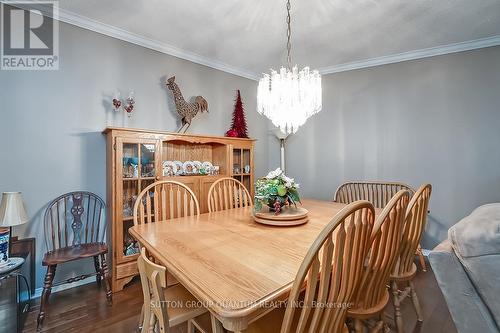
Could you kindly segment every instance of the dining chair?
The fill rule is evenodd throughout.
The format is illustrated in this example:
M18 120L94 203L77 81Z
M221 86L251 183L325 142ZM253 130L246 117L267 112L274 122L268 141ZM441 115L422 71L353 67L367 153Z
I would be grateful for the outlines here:
M81 191L77 191L61 195L49 203L45 211L44 216L45 241L48 252L46 252L42 260L42 266L48 266L44 281L39 313L37 319L37 326L40 327L44 320L52 287L67 283L72 283L95 275L97 284L100 285L102 280L104 281L108 303L112 303L111 282L106 257L108 247L105 242L106 225L105 212L106 205L102 199L94 193ZM95 272L72 277L58 283L54 283L55 272L58 265L72 261L93 258Z
M370 249L359 286L356 290L353 300L353 306L348 310L347 315L348 319L353 323L355 333L364 332L364 326L371 324L371 332L379 332L384 328L384 323L381 316L384 309L388 303L390 298L387 286L389 281L389 277L397 260L401 241L403 225L406 212L409 201L409 192L406 190L400 190L391 199L377 218L371 236L371 245Z
M244 185L239 181L230 177L224 177L214 182L211 186L208 193L208 204L209 212L213 212L223 210L236 208L250 206L252 205L252 200L250 194Z
M244 332L252 333L261 332L315 332L320 333L333 332L338 333L347 331L345 320L348 307L361 280L365 258L370 246L370 241L375 215L373 205L367 201L357 201L343 208L327 225L320 233L309 249L298 271L285 307L275 309L251 324Z
M205 331L196 318L204 315L209 317L207 310L203 307L198 305L198 301L189 291L179 284L167 288L166 281L166 267L154 263L147 258L145 249L141 248L141 253L137 260L138 270L139 270L144 300L142 328L142 333L150 333L155 332L155 327L161 333L166 333L171 332L173 327L187 322L188 329L188 333L195 333L195 328L204 333L211 332L209 325Z
M347 182L339 186L336 191L334 197L334 201L347 204L357 200L368 200L377 208L384 208L392 197L400 190L407 190L410 194L410 198L415 194L415 190L410 186L406 184L398 182L372 181L350 181L352 182ZM425 259L420 244L417 248L415 255L419 257L419 262L423 271L426 272L427 270Z
M416 192L410 201L405 216L405 220L399 254L393 271L390 276L391 286L397 331L403 333L403 322L400 307L401 302L410 295L416 312L418 321L423 321L418 298L412 280L416 274L417 269L413 259L415 251L419 244L426 224L428 207L429 202L432 190L431 184L423 184ZM403 290L399 290L398 283L404 283L408 285Z
M133 213L133 221L134 225L138 225L188 216L196 216L200 214L200 209L198 200L195 194L189 187L182 183L174 181L167 180L165 181L157 181L144 188L138 196L134 204ZM167 271L167 285L172 286L178 284L178 280ZM150 257L154 260L154 257Z
M182 183L174 181L158 181L147 186L139 195L134 203L133 214L133 219L134 225L137 225L176 218L199 215L200 211L199 202L194 193L189 187Z

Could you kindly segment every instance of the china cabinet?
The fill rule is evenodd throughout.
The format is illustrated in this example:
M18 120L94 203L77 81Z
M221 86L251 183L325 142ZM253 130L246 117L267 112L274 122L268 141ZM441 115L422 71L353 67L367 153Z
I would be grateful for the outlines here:
M201 213L208 212L207 198L209 189L216 179L230 176L241 181L253 197L254 167L253 159L254 139L247 139L183 134L158 131L120 128L107 128L104 132L107 138L107 189L108 219L111 230L109 234L113 254L112 267L112 292L120 291L138 273L136 263L138 248L135 240L128 234L128 230L133 224L133 207L139 193L151 183L163 179L179 181L190 187L199 200Z

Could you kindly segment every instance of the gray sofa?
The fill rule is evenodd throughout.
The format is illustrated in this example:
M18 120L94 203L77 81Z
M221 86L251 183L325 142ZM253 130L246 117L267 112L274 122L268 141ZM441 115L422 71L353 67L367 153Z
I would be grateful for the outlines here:
M443 293L454 322L459 333L500 333L500 203L483 205L476 209L468 216L449 229L448 238L434 249L429 255L429 259L439 285Z

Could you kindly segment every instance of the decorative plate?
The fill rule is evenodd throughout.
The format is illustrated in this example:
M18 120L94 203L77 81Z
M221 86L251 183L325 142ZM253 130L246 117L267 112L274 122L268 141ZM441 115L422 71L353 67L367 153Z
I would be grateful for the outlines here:
M183 165L183 174L186 175L190 175L194 173L195 171L195 166L193 162L191 161L185 161Z
M193 161L193 163L197 170L200 170L202 167L202 163L199 161Z
M171 161L164 161L163 164L163 176L172 176L177 174L178 170L178 165Z
M206 161L202 163L202 167L206 170L211 170L213 167L212 163L208 161Z
M183 163L180 161L177 160L172 162L177 166L177 170L175 174L176 175L180 175L182 174L184 169L183 167Z

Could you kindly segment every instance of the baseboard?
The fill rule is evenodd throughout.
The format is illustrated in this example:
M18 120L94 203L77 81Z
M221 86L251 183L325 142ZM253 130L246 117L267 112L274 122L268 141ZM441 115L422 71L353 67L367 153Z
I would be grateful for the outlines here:
M85 279L75 282L61 285L53 287L51 293L52 294L65 290L77 287L88 284L94 282L95 284L95 276L92 276ZM42 291L43 291L43 287L39 287L41 288L37 288L32 296L32 299L41 297Z

